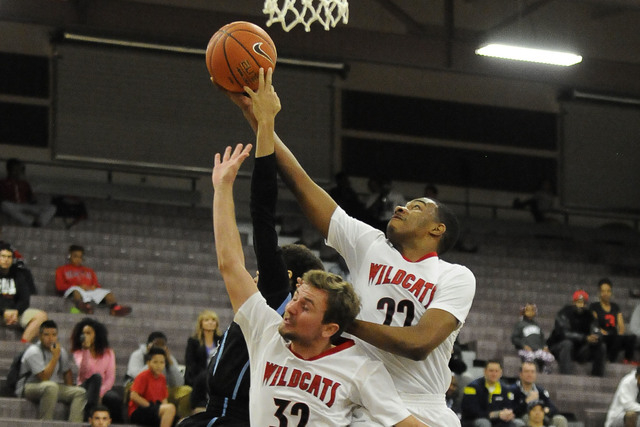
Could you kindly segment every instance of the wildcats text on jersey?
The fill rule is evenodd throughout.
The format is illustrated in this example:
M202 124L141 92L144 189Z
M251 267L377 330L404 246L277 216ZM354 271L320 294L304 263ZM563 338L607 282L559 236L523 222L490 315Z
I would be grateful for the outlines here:
M370 285L397 285L402 287L415 296L422 305L427 308L433 299L436 291L436 285L432 283L428 282L421 278L417 278L414 274L408 273L404 270L395 268L392 266L374 263L370 263L369 282Z
M276 387L294 387L313 395L321 400L328 407L332 407L335 401L337 391L341 384L339 382L295 368L289 369L289 367L278 365L270 362L266 362L263 384Z

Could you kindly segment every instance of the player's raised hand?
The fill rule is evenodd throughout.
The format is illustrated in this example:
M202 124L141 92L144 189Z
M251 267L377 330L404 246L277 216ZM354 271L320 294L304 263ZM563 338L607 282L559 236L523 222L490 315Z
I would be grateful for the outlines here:
M244 89L249 95L252 101L253 109L253 113L259 124L263 120L273 120L276 115L281 109L281 104L278 96L272 84L272 79L273 69L271 68L267 69L266 74L264 69L262 67L259 72L259 85L257 93L245 86Z
M212 183L215 189L218 185L233 183L240 167L249 154L252 148L251 143L245 146L241 143L238 143L234 150L231 146L227 146L223 154L217 153L214 158L214 167L212 173Z

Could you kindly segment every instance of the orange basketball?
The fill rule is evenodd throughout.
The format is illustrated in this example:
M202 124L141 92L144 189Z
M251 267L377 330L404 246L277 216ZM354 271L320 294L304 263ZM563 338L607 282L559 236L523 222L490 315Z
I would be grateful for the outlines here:
M236 21L221 27L211 38L206 49L206 63L208 71L218 85L231 92L244 92L243 86L247 86L254 90L258 89L259 69L275 68L277 57L276 47L270 36L260 27L252 23L243 21Z

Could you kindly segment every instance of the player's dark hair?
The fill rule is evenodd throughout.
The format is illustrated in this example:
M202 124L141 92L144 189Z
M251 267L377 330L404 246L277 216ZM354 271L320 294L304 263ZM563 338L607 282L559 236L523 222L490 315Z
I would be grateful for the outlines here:
M86 317L76 324L72 330L71 339L71 351L81 350L83 342L81 338L85 326L91 327L94 331L95 336L94 339L94 350L96 354L101 356L109 348L108 335L108 331L104 324L92 318Z
M164 358L166 363L166 357L167 359L166 353L163 348L157 347L151 347L147 353L145 355L145 362L147 362L152 359L153 355L162 355Z
M611 288L613 287L612 284L611 280L608 278L603 278L599 280L598 285L598 289L599 289L603 286L601 285L608 284Z
M79 251L83 253L84 253L84 247L80 245L72 244L71 246L70 244L68 251L70 255L73 252Z
M460 226L457 217L451 209L441 202L434 200L437 207L438 220L445 225L446 229L445 233L441 236L437 250L438 255L444 254L454 246L460 234Z
M640 376L640 366L638 366L636 370L636 377Z
M147 344L152 343L155 339L160 338L165 340L166 342L167 340L167 339L166 335L162 332L158 331L153 331L155 332L150 333L147 340Z
M48 329L52 328L57 330L58 328L57 324L53 320L49 319L50 320L46 320L40 325L39 332L41 333L45 330L43 329Z
M282 246L282 253L283 259L288 270L292 271L291 282L292 290L295 290L297 279L298 277L302 277L307 271L314 270L324 270L324 266L321 260L309 249L305 246L300 244L290 244Z
M360 310L360 301L351 284L338 275L319 270L310 270L304 274L303 280L316 288L323 290L327 292L327 308L323 317L323 324L335 323L340 327L334 336L338 336L354 321Z

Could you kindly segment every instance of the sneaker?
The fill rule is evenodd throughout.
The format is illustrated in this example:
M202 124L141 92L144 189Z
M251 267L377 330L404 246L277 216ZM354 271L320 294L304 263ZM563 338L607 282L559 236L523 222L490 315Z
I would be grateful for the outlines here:
M132 309L128 306L116 305L110 309L110 314L117 317L121 317L126 316L131 313Z

